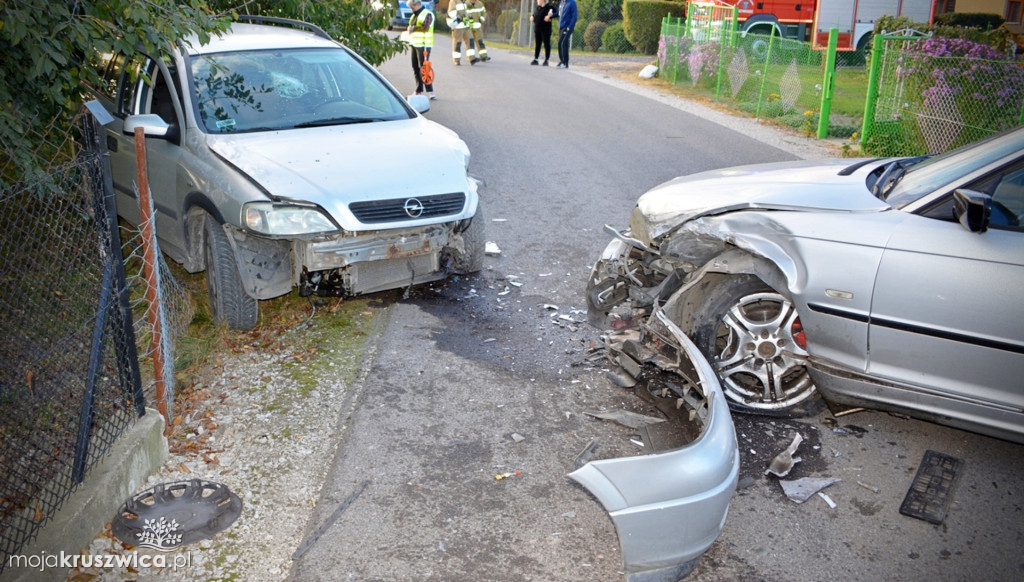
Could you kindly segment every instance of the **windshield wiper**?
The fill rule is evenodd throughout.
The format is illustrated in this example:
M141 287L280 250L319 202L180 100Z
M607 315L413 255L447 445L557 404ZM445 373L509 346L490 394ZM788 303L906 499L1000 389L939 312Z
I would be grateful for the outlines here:
M886 200L888 196L899 182L905 175L908 168L920 162L933 156L933 153L924 155L896 160L886 165L883 171L872 187L872 194L881 200Z
M378 119L361 117L347 117L339 117L314 120L297 124L296 123L295 128L312 127L334 125L343 125L365 123L370 123L378 121Z

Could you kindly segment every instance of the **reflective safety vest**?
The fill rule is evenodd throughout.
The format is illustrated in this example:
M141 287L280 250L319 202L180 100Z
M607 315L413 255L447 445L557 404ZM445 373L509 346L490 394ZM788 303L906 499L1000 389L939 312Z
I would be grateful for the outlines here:
M475 1L471 0L468 4L468 13L471 20L473 29L481 29L485 21L486 13L486 7L482 1Z
M414 30L411 34L411 45L417 47L433 47L434 23L433 18L431 18L428 30ZM422 26L427 20L428 15L432 17L433 13L424 8L418 14L414 14L410 20L410 24L415 27Z
M447 22L450 28L455 29L462 29L469 28L471 24L468 14L466 4L462 2L454 3L452 8L448 13L448 17Z

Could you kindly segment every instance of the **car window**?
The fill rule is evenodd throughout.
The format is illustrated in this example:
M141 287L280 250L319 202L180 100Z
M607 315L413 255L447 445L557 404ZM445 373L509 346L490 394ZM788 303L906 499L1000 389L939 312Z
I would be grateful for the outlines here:
M288 129L307 126L375 122L409 118L414 115L404 103L402 98L389 88L364 64L342 49L289 49L222 53L194 56L191 65L198 117L208 133L225 133Z
M999 135L958 149L947 153L931 157L910 167L902 179L886 198L886 202L897 208L901 208L978 172L990 165L1024 150L1024 129Z
M100 80L98 85L95 88L113 102L116 98L118 81L124 65L125 57L123 53L97 53L92 54L90 60L90 64L95 70Z
M1024 160L1019 160L986 175L963 186L964 188L992 195L990 222L990 228L1002 228L1014 230L1024 230L1024 168ZM952 221L956 220L953 214L953 199L951 191L938 202L922 212L923 215L933 218Z

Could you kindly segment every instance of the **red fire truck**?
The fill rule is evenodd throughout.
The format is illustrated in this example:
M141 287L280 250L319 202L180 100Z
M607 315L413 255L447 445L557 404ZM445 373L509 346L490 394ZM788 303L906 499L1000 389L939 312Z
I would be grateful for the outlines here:
M740 32L761 35L774 34L783 38L812 42L816 48L827 46L829 29L834 27L839 29L839 50L864 49L870 39L876 19L884 15L907 16L917 22L931 22L933 15L933 0L719 0L715 3L737 7Z

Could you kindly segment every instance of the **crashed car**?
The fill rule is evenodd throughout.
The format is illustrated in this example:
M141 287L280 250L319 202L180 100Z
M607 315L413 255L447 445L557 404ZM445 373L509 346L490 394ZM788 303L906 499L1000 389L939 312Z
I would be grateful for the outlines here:
M421 116L431 106L425 96L404 97L368 63L313 24L251 16L252 23L233 23L228 32L203 44L194 35L167 49L166 55L102 54L95 61L103 82L89 92L112 117L106 127L118 214L133 226L140 223L135 129L144 134L158 241L163 252L190 272L205 271L213 319L236 329L251 329L258 320L258 301L284 295L296 287L301 295L342 296L402 288L482 269L484 245L477 181L468 175L470 149L454 132Z
M669 384L665 395L679 413L684 425L679 429L697 436L684 446L655 454L592 461L568 475L585 487L601 502L613 521L619 538L626 582L676 581L692 573L702 555L718 537L725 523L730 502L736 490L740 462L735 430L724 394L709 363L684 333L670 321L665 321L665 330L673 336L679 349L665 365L671 365L686 381ZM668 357L646 351L627 331L607 340L640 359Z
M1024 127L945 154L921 157L801 161L730 168L681 177L656 187L638 199L627 230L617 232L590 275L587 291L590 322L600 328L638 329L642 344L654 352L675 353L683 347L673 327L682 329L712 363L732 410L773 415L801 415L820 410L822 398L831 408L866 407L894 412L1024 443L1024 220ZM655 364L674 372L672 358L654 360Z

